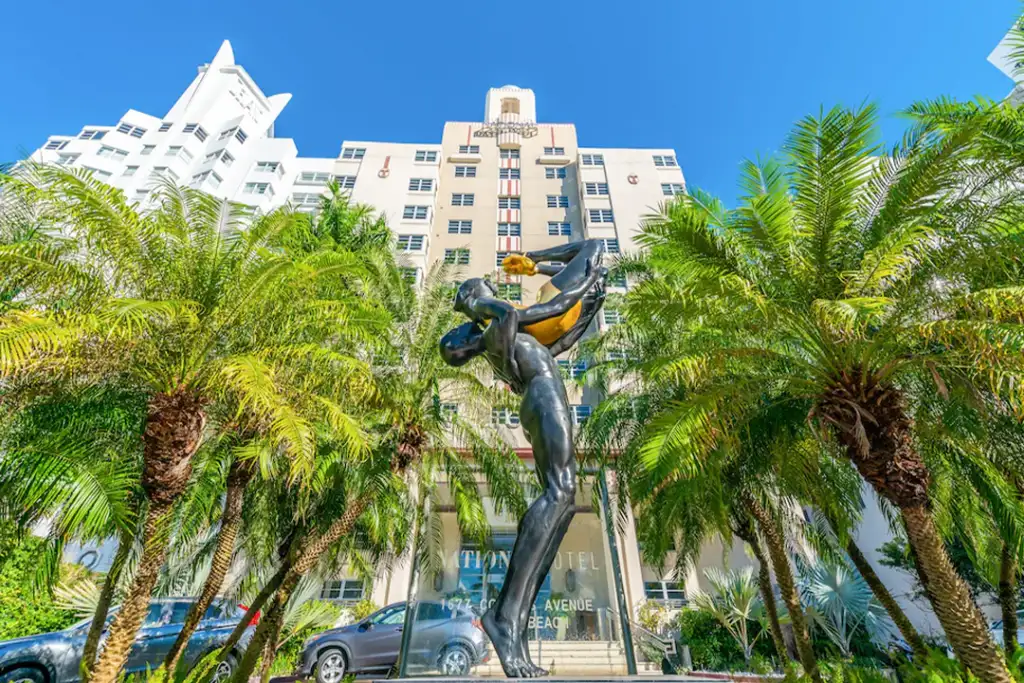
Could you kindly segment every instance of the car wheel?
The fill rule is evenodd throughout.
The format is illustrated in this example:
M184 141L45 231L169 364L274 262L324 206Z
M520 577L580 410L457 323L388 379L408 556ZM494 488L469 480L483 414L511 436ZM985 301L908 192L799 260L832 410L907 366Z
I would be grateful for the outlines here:
M472 656L468 648L460 644L455 644L447 646L439 658L438 669L441 674L452 676L466 676L470 674L471 669L473 662Z
M224 683L230 679L236 669L237 662L234 656L229 654L223 662L218 662L212 674L211 683Z
M346 663L344 654L341 650L335 649L330 649L323 652L318 659L315 668L315 678L318 683L339 683L344 678L346 671Z
M19 667L0 675L0 683L46 683L46 675L39 669L32 667Z

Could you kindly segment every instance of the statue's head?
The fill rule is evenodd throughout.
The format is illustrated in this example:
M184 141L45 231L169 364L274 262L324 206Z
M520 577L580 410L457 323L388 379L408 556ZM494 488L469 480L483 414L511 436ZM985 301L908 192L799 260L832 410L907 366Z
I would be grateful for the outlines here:
M485 322L473 312L473 302L482 297L497 297L497 288L490 282L482 278L469 278L460 285L455 298L454 309L470 318L476 322Z

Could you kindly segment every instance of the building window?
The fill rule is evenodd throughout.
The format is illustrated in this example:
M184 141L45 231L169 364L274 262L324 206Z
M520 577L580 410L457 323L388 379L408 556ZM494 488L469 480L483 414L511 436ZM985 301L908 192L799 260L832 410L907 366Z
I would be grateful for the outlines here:
M194 156L185 148L181 146L170 146L165 153L165 156L179 158L187 162L191 162Z
M103 179L108 178L112 175L110 172L106 171L96 168L88 166L83 164L83 168L89 171L96 176Z
M622 323L624 319L624 317L618 309L605 307L602 312L604 323L606 327L610 327Z
M459 154L479 154L480 149L478 145L459 145Z
M609 275L606 280L606 284L611 287L626 289L628 288L627 276L620 272L619 274Z
M400 269L403 280L412 285L416 285L419 280L420 269L413 267L402 267Z
M334 179L341 189L353 189L355 185L356 181L356 176L335 176Z
M476 177L476 166L455 166L455 177L459 177L472 178Z
M521 199L518 197L498 197L498 209L521 209Z
M237 141L243 145L247 138L247 135L242 128L238 128L234 136Z
M283 174L283 169L278 162L258 161L255 165L255 172L275 173L279 175Z
M624 351L620 349L610 349L606 352L605 356L608 361L625 361L629 359L629 355Z
M420 205L406 205L403 210L403 214L402 218L405 220L426 220L428 215L428 207Z
M146 133L146 129L134 125L126 122L121 122L117 128L117 132L137 138L141 138Z
M516 237L521 236L521 223L497 223L497 232L498 236L511 237L515 236Z
M491 418L492 424L499 425L514 426L519 426L520 422L519 414L507 408L500 408L498 409L492 409L492 414Z
M223 140L228 138L232 135L237 131L237 127L233 127L225 130L220 133L218 137L219 140Z
M45 145L44 149L49 150L61 150L68 144L68 140L51 140Z
M474 193L457 193L452 195L451 206L473 206L475 197Z
M682 195L684 192L683 185L679 183L661 183L661 188L664 196L673 196Z
M140 189L135 191L135 198L140 201L145 200L148 195L150 191L149 189Z
M409 182L409 191L415 191L428 192L433 190L433 179L425 178L412 178Z
M347 147L343 148L341 158L344 159L359 160L365 157L366 148L353 148Z
M520 159L520 149L500 149L500 159Z
M244 194L255 194L273 196L274 192L270 183L262 182L252 182L244 184Z
M325 172L301 172L295 184L325 185L330 179L332 174Z
M655 167L676 167L677 165L675 157L671 155L653 155L653 159Z
M521 175L520 169L516 168L500 168L499 171L499 179L506 180L516 180L520 179Z
M543 147L543 156L564 156L565 152L564 147Z
M569 208L569 200L568 196L562 195L547 195L547 208Z
M220 186L222 182L222 178L215 172L211 172L210 179L210 183L211 187L216 188Z
M127 166L122 174L122 176L128 177L133 176L138 172L139 166Z
M558 365L566 377L570 377L577 380L583 378L588 367L586 360L579 360L573 363L567 360L558 360Z
M571 223L567 222L548 222L547 226L548 228L548 234L552 236L571 236L572 232Z
M610 254L616 254L620 253L620 248L618 240L613 238L600 240L603 242L606 252Z
M442 403L440 406L440 412L442 416L446 421L450 421L454 417L458 415L458 404L454 403Z
M591 406L579 404L571 405L573 413L573 420L576 425L579 425L586 421L586 419L590 417L592 410Z
M209 176L210 172L209 170L198 173L192 176L192 184L196 184L201 183Z
M292 199L293 203L299 206L306 207L318 207L320 203L320 199L321 195L317 193L292 193Z
M65 166L71 166L80 155L76 153L74 154L66 153L68 154L60 154L57 161L58 165Z
M98 150L97 155L98 157L107 158L115 158L122 159L128 156L128 152L123 150L104 145Z
M590 209L588 212L590 223L612 223L614 222L612 209Z
M446 249L444 256L444 263L458 265L468 265L470 262L470 250L465 248L456 248L454 249Z
M547 167L549 168L545 168L545 179L562 179L566 178L566 167L553 168Z
M225 166L225 167L229 167L234 161L234 157L228 152L224 151L221 156L221 160Z
M206 142L206 129L197 123L190 123L180 130L183 133L193 133L197 138L198 136L200 142ZM245 142L245 133L242 133L242 138L239 142Z
M421 235L398 235L398 250L405 252L417 252L422 251L424 246L425 236Z
M449 220L448 225L448 234L471 234L472 230L472 220Z
M607 196L609 194L607 182L585 182L585 195Z
M505 259L512 253L507 251L497 251L495 255L495 259L496 267L501 268Z
M583 166L603 166L604 164L603 154L581 154L581 162Z
M685 590L682 583L669 581L655 581L653 582L644 582L645 594L646 598L666 605L670 607L681 607L686 604Z
M102 139L105 135L106 131L103 131L91 129L87 129L82 131L78 137L85 140L97 140Z
M319 599L340 602L357 602L363 599L364 595L364 583L359 580L332 580L324 582Z
M414 160L417 162L424 162L435 163L437 159L437 151L431 150L416 150Z
M172 127L173 123L171 122L162 122L158 129L158 132L167 132Z
M150 174L150 178L154 178L167 177L177 181L179 177L177 173L170 169L164 166L155 166Z
M522 285L515 283L503 283L497 285L497 293L499 298L509 301L522 302Z

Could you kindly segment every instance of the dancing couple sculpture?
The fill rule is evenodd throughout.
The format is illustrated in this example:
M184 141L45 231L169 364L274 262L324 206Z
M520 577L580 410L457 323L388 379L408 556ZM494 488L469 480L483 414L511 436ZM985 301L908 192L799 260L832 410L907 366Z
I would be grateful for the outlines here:
M441 340L441 352L447 363L457 367L482 354L500 378L522 397L520 420L532 449L543 492L519 522L517 536L499 597L481 620L508 677L539 677L549 673L532 662L528 649L527 626L531 609L574 514L577 472L573 440L573 418L560 372L555 357L572 346L582 336L604 302L606 270L602 265L603 243L598 240L586 240L549 249L510 255L503 263L506 273L532 275L538 272L552 277L540 290L538 303L521 309L497 297L497 289L482 278L469 279L459 287L454 306L471 320L447 333Z

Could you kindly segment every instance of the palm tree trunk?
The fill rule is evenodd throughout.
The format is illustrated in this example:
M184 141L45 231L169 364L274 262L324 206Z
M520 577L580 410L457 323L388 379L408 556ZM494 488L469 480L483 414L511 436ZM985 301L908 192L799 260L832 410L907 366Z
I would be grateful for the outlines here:
M965 583L951 563L935 524L929 501L930 474L916 446L913 421L906 409L905 399L899 390L871 373L859 369L841 377L820 406L824 417L837 427L837 435L860 474L876 491L900 509L925 592L955 654L984 683L1009 683L1012 679L1004 661L989 635L987 626Z
M275 622L283 618L285 606L300 579L313 568L322 555L336 542L351 530L358 518L369 505L373 495L366 493L355 500L337 520L323 533L302 543L297 552L294 564L283 579L267 613L259 624L232 679L232 683L245 683L254 670L264 645L272 633L276 634L279 627Z
M219 660L224 661L237 645L246 630L252 622L256 615L263 607L269 599L278 589L291 568L290 558L285 558L277 571L263 587L256 597L248 607L246 612L222 647Z
M772 587L769 562L756 536L754 534L751 539L747 540L758 562L758 581L765 610L768 616L771 636L780 661L780 665L784 671L789 658L788 648L786 646Z
M171 393L158 393L150 398L144 434L143 470L141 483L149 504L143 529L144 545L138 568L117 616L111 625L107 640L95 666L90 683L115 683L148 609L150 597L167 552L168 528L174 503L186 488L191 474L192 457L200 444L205 424L203 401L188 390L179 389Z
M1010 683L1012 679L1003 660L988 633L987 627L964 582L959 576L950 561L930 511L923 505L901 508L910 543L915 547L917 557L927 578L933 608L953 649L967 667L984 683Z
M1007 544L1003 543L1001 552L1000 573L998 592L1002 615L1003 633L1003 643L1007 659L1013 656L1019 645L1017 638L1018 623L1017 614L1019 595L1017 584L1017 563Z
M90 678L90 683L114 683L118 678L132 644L148 610L150 597L166 555L167 547L167 529L171 516L172 504L166 503L161 505L151 504L147 513L143 532L145 540L141 558L134 578L117 615L110 627L108 637Z
M83 649L82 658L80 664L80 674L82 683L88 683L95 660L101 637L118 582L133 545L134 534L126 531L121 533L118 543L118 547L109 569L105 577L97 605Z
M236 538L241 525L242 506L246 487L254 474L252 462L244 462L236 460L232 465L228 475L224 506L217 543L210 570L199 596L188 612L182 627L165 660L165 669L169 672L175 672L182 653L213 600L220 592L231 563Z
M765 540L778 585L789 612L799 655L806 676L814 683L823 683L813 651L805 618L800 603L785 546L785 536L778 519L754 499L749 499L748 503L750 510L757 522L762 536Z
M916 657L927 657L927 648L922 638L894 597L889 591L852 538L851 537L846 546L846 551L855 567L872 591L875 597L884 608L899 630L902 636L911 647Z
M246 683L251 675L264 652L265 646L269 643L273 644L276 640L288 601L302 577L297 573L291 570L284 579L274 596L266 613L260 621L252 638L246 647L245 652L233 677L231 683ZM272 660L274 652L270 652L268 657Z
M283 626L283 612L275 621L264 645L261 655L261 662L260 679L261 683L269 683L271 671L279 645L280 634Z

